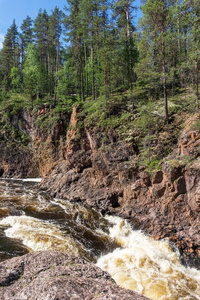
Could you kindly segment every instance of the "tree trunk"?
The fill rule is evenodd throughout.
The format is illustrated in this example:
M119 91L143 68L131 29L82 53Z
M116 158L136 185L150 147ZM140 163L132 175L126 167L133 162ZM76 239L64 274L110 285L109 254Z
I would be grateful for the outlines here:
M87 55L87 51L85 41L84 44L84 49L85 63L85 72L86 76L85 74L86 78L86 97L88 97L88 70Z
M162 38L162 77L163 89L164 95L165 111L165 119L168 124L168 117L169 119L168 110L168 103L167 94L166 77L166 69L165 52L165 46L164 35Z
M93 41L93 29L91 35L92 40L91 45L91 56L92 72L92 100L95 100L95 86L94 71L94 56Z
M55 88L54 95L54 104L55 106L58 101L58 90L57 92L59 77L58 79L59 63L59 52L60 46L59 39L57 44L56 51L56 63L55 70L56 74L55 79L55 85L54 90Z
M198 57L195 63L195 67L196 79L195 77L196 81L196 109L199 110L199 74L198 61Z
M84 85L83 70L82 57L81 48L81 44L80 37L78 41L79 56L80 72L80 93L82 101L86 100L85 99L84 94Z
M127 56L127 70L128 84L128 88L132 87L132 78L131 73L132 75L131 68L131 42L130 38L131 40L130 33L130 24L129 26L130 18L128 8L129 7L125 7L126 23L126 40L127 54L128 58Z
M107 100L110 96L110 66L108 60L105 67L104 81L105 87L105 96Z

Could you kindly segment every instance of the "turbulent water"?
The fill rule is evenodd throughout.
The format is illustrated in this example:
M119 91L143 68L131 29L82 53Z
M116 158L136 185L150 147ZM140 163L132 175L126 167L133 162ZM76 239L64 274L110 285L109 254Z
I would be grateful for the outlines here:
M120 218L108 216L104 219L101 214L92 209L88 209L78 204L73 204L63 200L52 198L42 191L38 192L37 187L37 183L19 180L0 180L0 261L15 256L22 255L30 251L52 249L66 252L70 254L78 255L97 263L97 265L111 274L111 275L120 286L136 291L152 299L161 300L193 300L200 299L200 271L190 268L184 267L180 262L178 252L173 252L167 241L156 241L149 237L144 235L141 231L132 229L128 223Z
M152 238L144 235L141 231L134 231L128 223L120 218L110 216L106 218L114 225L110 229L110 236L119 243L121 247L106 255L99 258L97 265L104 270L110 273L110 274L120 286L129 289L136 291L152 299L161 300L178 300L182 299L187 300L193 300L200 299L200 272L191 268L185 268L180 262L178 252L173 252L167 241L156 241Z
M5 181L0 181L0 259L5 259L14 256L23 254L29 251L44 250L51 249L63 251L76 255L87 258L93 261L102 253L106 253L113 250L118 245L108 235L109 222L105 219L97 212L91 209L87 209L77 204L72 204L66 201L51 198L44 192L38 192L35 185L33 189L33 183L21 181Z

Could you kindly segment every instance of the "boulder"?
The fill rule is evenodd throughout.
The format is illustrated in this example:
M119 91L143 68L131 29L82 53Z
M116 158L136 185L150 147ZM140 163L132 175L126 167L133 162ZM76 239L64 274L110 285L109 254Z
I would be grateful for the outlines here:
M39 252L33 252L20 257L16 257L1 263L0 264L0 300L24 300L28 299L37 300L37 299L44 300L93 300L91 299L100 300L118 300L145 300L147 298L132 291L123 289L117 286L114 281L108 274L93 264L79 257L70 256L65 253L50 251L43 251Z

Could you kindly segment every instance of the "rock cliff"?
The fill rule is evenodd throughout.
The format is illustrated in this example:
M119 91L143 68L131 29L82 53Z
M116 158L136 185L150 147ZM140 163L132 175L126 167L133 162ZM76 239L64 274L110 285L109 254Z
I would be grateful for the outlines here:
M66 132L66 128L69 122L68 115L59 114L56 118L53 114L53 108L47 104L42 106L34 112L25 108L17 113L19 114L10 117L9 120L4 121L3 126L0 126L0 177L19 177L23 178L30 177L43 177L52 167L59 158L60 153L59 150L62 146L62 137Z
M200 209L200 167L199 148L200 142L200 132L192 129L192 125L199 116L195 113L187 122L179 138L172 154L164 159L160 166L160 170L150 173L143 167L139 166L137 162L138 156L137 148L134 143L120 140L113 132L107 132L107 142L104 143L100 132L85 128L81 131L81 136L76 136L78 130L77 126L79 119L78 109L74 107L63 150L63 159L59 160L51 171L44 179L42 184L53 196L60 197L73 201L79 201L91 207L95 207L105 213L115 213L129 219L136 226L158 239L166 237L178 247L186 261L191 257L196 267L199 267L200 259L200 237L199 233L200 223L199 215Z
M149 148L149 142L161 157L166 156L160 163L159 170L149 171L139 163L140 153L139 147L140 138L135 136L124 139L120 134L113 129L103 130L98 126L86 126L80 106L74 106L71 116L60 113L55 117L50 106L45 105L33 114L24 109L17 117L11 119L10 123L31 138L28 144L22 148L20 143L12 145L4 142L10 138L1 130L0 176L7 177L34 177L39 176L44 177L41 187L46 189L54 196L74 201L82 202L84 205L97 208L103 213L114 213L129 219L132 224L159 239L166 237L179 248L186 262L190 258L197 268L200 264L200 237L199 233L200 223L199 215L200 209L200 132L194 126L195 122L199 120L199 114L195 113L187 120L179 133L179 138L173 139L174 149L169 156L164 154L163 143L167 144L166 136L174 135L173 127L167 132L159 128L157 142L149 135L147 148Z

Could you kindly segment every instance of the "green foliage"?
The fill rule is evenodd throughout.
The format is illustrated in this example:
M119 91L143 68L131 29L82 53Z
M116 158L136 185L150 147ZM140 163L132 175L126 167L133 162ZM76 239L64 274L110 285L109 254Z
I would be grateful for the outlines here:
M19 66L19 62L20 58L19 54L18 35L17 27L14 19L12 24L8 30L5 36L3 47L1 51L0 65L2 73L1 84L0 82L0 87L7 89L5 90L10 90L11 88L11 72L12 68L18 68Z
M56 7L49 16L46 10L40 10L34 22L29 16L22 22L20 34L14 20L5 37L3 48L0 52L0 111L1 119L6 124L25 107L36 113L41 106L47 107L48 113L39 117L36 123L43 131L47 132L57 124L62 116L69 116L75 103L80 105L79 118L84 121L79 123L76 138L80 138L84 126L107 132L114 130L117 135L124 139L132 142L137 141L141 159L149 169L156 168L156 161L163 155L170 152L176 142L175 128L180 129L185 118L196 109L199 90L200 41L199 22L200 5L198 0L191 1L145 0L142 4L143 16L140 21L140 29L136 35L134 25L134 2L130 0L114 0L110 6L109 1L69 0L65 15ZM194 130L200 130L199 120L194 125ZM169 118L166 118L166 108L169 112ZM165 95L165 105L161 98ZM165 118L170 122L166 125Z
M19 89L21 81L20 71L19 68L15 67L14 66L11 70L10 76L11 80L11 85L13 89L14 92L19 91Z
M45 132L48 132L56 126L61 118L61 116L65 115L65 118L70 118L71 112L72 112L72 108L70 104L70 102L63 102L61 103L60 103L54 108L48 105L48 112L39 116L35 122L35 125ZM41 106L38 105L38 109L40 106L40 108L43 106L39 105ZM35 110L36 111L37 111L36 107Z
M147 171L151 173L154 171L160 170L162 158L158 157L160 156L156 154L156 149L155 145L157 145L159 141L158 142L158 137L156 134L152 134L150 135L147 131L147 133L142 139L141 137L142 143L139 149L141 149L139 157L139 162L138 160L139 165L145 167Z
M145 168L145 170L151 174L156 171L162 170L161 169L161 165L162 159L160 159L155 156L156 157L151 157L150 161L147 157L147 152L143 151L143 152L140 156L139 158L138 165L144 168Z
M9 98L5 100L0 103L0 113L2 116L3 120L8 120L15 115L18 115L21 110L26 106L28 107L29 102L27 99L27 95L12 93Z
M50 115L47 114L43 115L39 118L37 120L35 123L36 126L45 131L48 131L54 128L54 127L57 123L59 119L59 115Z
M147 170L151 173L153 173L153 172L161 170L161 162L162 160L155 158L153 159L149 162L148 160L147 166Z
M41 68L40 70L39 60L37 56L37 54L33 45L31 44L29 44L27 51L27 56L24 64L24 68L23 72L24 76L24 82L25 90L30 96L32 100L37 96L38 97L40 89L40 82L42 75Z
M9 91L8 93L3 87L1 90L0 88L0 103L3 101L5 101L9 99L10 95Z
M6 143L7 146L17 144L21 146L27 146L31 141L31 139L29 135L24 133L14 126L10 124L6 124L0 123L0 136L3 137L3 142Z
M49 16L47 11L40 9L34 22L29 16L22 22L19 33L14 20L6 35L3 48L0 54L0 90L23 92L28 93L32 101L36 99L41 99L40 103L44 103L43 99L48 98L50 102L56 105L60 99L74 97L78 101L90 98L94 99L104 96L109 103L114 92L124 93L127 89L131 94L137 88L143 89L146 98L151 102L165 95L167 105L167 96L176 97L177 89L190 85L194 85L196 90L196 100L198 96L199 52L200 35L199 30L199 14L200 6L197 0L192 2L182 1L155 0L143 1L142 6L143 16L140 21L140 28L137 34L135 33L134 22L135 13L133 0L114 0L110 6L109 1L69 0L65 15L56 6ZM166 114L166 107L169 107L169 113L174 114L177 107L170 108L170 104L165 107L162 101L162 113ZM62 39L67 42L64 49ZM63 23L65 28L63 32Z
M196 121L192 126L192 129L199 131L200 131L200 120L199 119L197 120Z
M171 159L170 159L167 161L171 167L176 168L180 166L183 167L190 163L192 163L194 160L194 158L190 156L184 155L182 156L175 157Z
M73 62L67 61L63 64L65 65L58 71L58 75L60 79L58 83L58 92L61 97L64 96L69 96L73 94L74 94L75 90L74 83L74 78L73 73L74 75L74 69L72 63Z
M83 111L82 113L85 117L85 125L89 127L93 125L94 124L99 127L106 130L109 129L114 129L118 128L119 129L123 124L128 122L130 120L131 114L131 113L126 110L126 105L128 100L119 95L120 96L109 98L108 100L104 97L100 97L95 101L90 100L82 104ZM124 107L124 112L123 110Z

